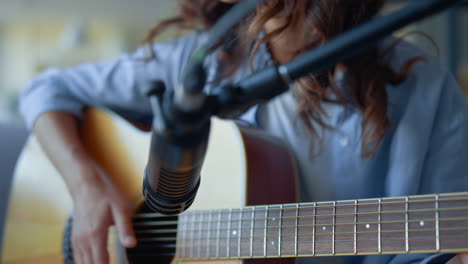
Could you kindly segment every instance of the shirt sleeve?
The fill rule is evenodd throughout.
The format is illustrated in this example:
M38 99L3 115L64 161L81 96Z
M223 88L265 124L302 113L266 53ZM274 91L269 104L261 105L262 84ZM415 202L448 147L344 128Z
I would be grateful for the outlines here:
M74 67L63 69L51 68L40 74L23 90L20 100L20 110L26 122L28 128L32 128L36 119L45 112L57 110L70 113L81 118L82 109L88 105L108 108L112 110L131 108L135 111L149 111L148 106L142 92L138 89L149 80L146 69L149 66L144 64L143 52L140 50L133 54L124 54L113 60L108 61L82 64ZM162 73L156 71L153 75L156 79Z
M443 67L438 59L427 55L406 44L399 44L392 58L393 65L397 71L410 57L421 56L426 59L416 63L406 81L397 87L389 86L389 115L392 126L391 136L388 140L388 171L385 177L385 196L401 196L421 194L432 194L468 191L468 178L466 174L468 170L468 104L452 74ZM443 264L455 254L405 254L388 257L380 256L366 256L364 264L380 263L391 264Z
M26 122L27 126L31 129L39 116L46 112L57 110L67 112L81 118L83 107L92 106L105 108L132 119L144 118L146 120L152 115L150 105L144 91L153 80L162 80L166 85L168 89L172 89L194 48L198 46L200 41L197 34L191 34L183 38L157 44L152 47L156 55L156 59L147 60L150 55L143 47L130 54L124 54L113 60L100 62L87 63L64 69L51 68L47 70L35 78L22 92L20 99L20 111Z
M464 192L468 190L468 178L466 174L468 171L468 105L464 96L451 74L448 74L446 81L441 94L436 117L433 127L430 142L430 146L425 161L425 165L423 169L423 179L421 182L421 193L433 193ZM455 254L438 254L429 257L422 261L421 264L445 264Z
M447 74L440 96L435 119L432 127L428 151L424 163L420 191L422 193L464 192L468 190L468 178L466 174L468 171L468 104L463 94L451 74Z
M466 174L468 171L468 105L465 98L452 75L448 73L441 73L444 78L438 97L439 99L436 105L435 115L429 135L427 152L424 159L421 174L419 193L424 194L446 193L453 192L464 192L468 190L468 178ZM392 259L388 264L444 264L456 254L441 253L443 254L419 254L399 255Z

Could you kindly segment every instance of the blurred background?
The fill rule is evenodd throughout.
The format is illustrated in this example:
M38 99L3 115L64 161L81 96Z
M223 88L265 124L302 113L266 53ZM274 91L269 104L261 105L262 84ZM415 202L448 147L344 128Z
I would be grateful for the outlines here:
M79 1L63 0L17 0L13 1L1 0L0 5L0 122L18 121L17 106L18 93L37 73L49 66L64 67L82 62L112 58L123 52L131 52L141 43L148 29L160 19L171 16L174 12L177 1L171 0L83 0ZM439 49L439 56L457 75L465 91L468 90L468 51L462 48L468 45L468 34L463 34L463 30L468 24L468 8L459 8L411 26L402 31L417 30L427 33L436 43L437 47L425 38L414 35L407 38L436 55ZM405 3L405 1L394 1L389 8L396 8Z
M0 122L19 120L17 109L18 93L37 73L50 66L59 67L64 67L87 61L100 60L112 58L123 52L131 52L142 42L148 29L159 20L174 14L175 0L141 0L137 1L127 0L82 0L78 1L66 0L18 0L12 1L0 0Z

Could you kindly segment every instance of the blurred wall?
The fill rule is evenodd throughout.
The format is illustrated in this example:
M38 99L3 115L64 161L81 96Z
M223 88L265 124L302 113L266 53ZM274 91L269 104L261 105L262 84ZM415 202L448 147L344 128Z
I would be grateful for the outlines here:
M0 1L0 121L18 119L17 110L17 100L18 92L39 72L48 67L65 67L88 61L103 60L113 58L124 52L132 52L141 44L149 28L160 20L174 15L175 1L171 0L140 0L136 1L128 0L102 0L98 1L88 0L75 1L69 0L16 0L16 1Z

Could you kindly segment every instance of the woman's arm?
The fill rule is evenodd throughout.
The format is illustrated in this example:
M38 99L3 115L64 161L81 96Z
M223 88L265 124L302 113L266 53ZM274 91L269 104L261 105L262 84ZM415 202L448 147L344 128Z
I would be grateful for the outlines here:
M48 157L61 174L72 197L74 206L72 233L72 242L76 263L108 263L107 240L108 229L111 224L116 224L121 243L127 247L133 247L137 243L131 223L131 215L130 206L110 180L102 178L106 175L99 174L97 169L85 150L78 134L76 118L66 112L53 111L40 116L34 127L34 132Z
M118 227L121 242L127 246L134 246L136 242L130 222L130 207L111 180L100 174L93 161L86 152L78 134L77 119L81 117L83 108L89 105L109 109L133 121L151 121L152 114L150 105L143 90L154 80L160 80L166 83L167 89L172 89L193 49L198 46L199 38L195 33L185 38L155 45L154 47L157 60L146 61L147 55L143 48L132 54L124 54L114 60L95 63L88 63L65 69L50 69L36 77L22 93L20 104L20 109L29 128L33 129L46 153L64 179L73 199L74 209L72 232L72 245L77 263L108 263L108 255L106 250L108 226L114 224Z
M134 246L136 242L132 228L130 207L124 197L110 179L104 179L105 175L101 175L94 162L87 154L79 136L77 118L81 117L83 108L89 105L131 113L137 117L150 110L145 108L146 99L139 89L151 77L159 78L156 71L153 76L148 76L147 67L153 67L151 63L145 64L142 51L133 54L125 54L111 61L94 63L88 63L65 69L50 69L36 77L22 93L21 102L21 111L29 128L33 130L46 154L63 178L70 193L73 201L73 220L71 240L76 263L108 263L107 241L109 225L116 224L122 244L128 247Z

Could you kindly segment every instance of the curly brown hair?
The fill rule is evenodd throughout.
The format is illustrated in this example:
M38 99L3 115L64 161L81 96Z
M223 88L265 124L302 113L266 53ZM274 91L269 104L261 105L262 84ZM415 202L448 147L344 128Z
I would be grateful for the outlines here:
M223 64L223 77L237 70L245 56L252 56L263 42L269 44L277 38L295 40L289 42L288 51L283 47L282 59L290 60L312 48L322 46L326 41L371 19L378 14L385 4L385 0L270 0L260 6L220 44L223 48L220 57L221 62L230 62ZM313 135L318 136L311 122L315 122L323 127L329 127L324 120L323 102L329 102L359 109L363 116L362 127L362 156L369 158L376 152L390 126L390 122L387 113L387 94L385 88L386 83L397 84L405 80L411 69L412 65L423 58L417 57L408 60L399 72L395 72L383 60L384 55L378 48L374 47L341 63L346 69L348 74L346 90L339 89L334 82L335 68L319 74L311 74L296 81L294 93L299 106L298 114ZM231 8L232 4L224 3L217 0L179 0L179 11L176 17L162 21L150 30L146 42L151 43L155 36L171 26L183 29L193 30L202 27L208 29L226 12ZM258 37L263 30L265 23L273 18L283 21L280 27L264 34L262 38ZM253 42L253 49L249 46Z

